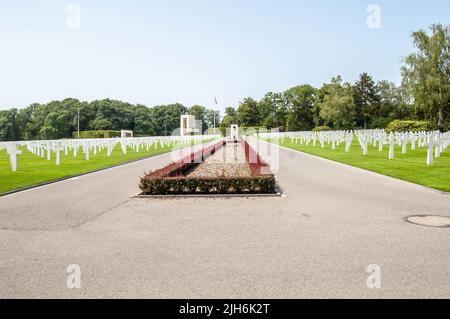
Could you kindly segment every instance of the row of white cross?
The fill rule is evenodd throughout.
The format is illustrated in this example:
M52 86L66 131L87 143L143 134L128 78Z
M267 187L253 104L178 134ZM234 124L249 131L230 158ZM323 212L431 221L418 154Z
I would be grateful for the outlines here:
M86 160L90 160L91 154L96 154L106 149L106 153L109 158L117 145L120 145L123 155L127 154L127 150L131 149L137 152L145 148L148 152L153 146L156 150L159 146L163 147L170 146L174 147L217 137L212 135L205 136L197 135L191 136L165 136L153 137L98 139L79 139L57 140L24 141L6 142L0 142L0 151L5 150L9 154L11 167L12 171L18 171L18 156L23 154L23 147L33 154L40 157L46 157L49 162L54 154L56 165L61 165L61 151L68 157L70 152L75 158L81 149L84 153Z
M364 156L368 154L368 145L378 146L379 151L383 150L384 145L389 145L389 159L394 159L395 155L395 145L401 146L403 155L407 153L408 145L414 150L418 148L428 147L426 165L432 165L435 158L440 157L441 152L445 151L450 144L450 132L442 133L438 131L428 132L394 132L388 133L383 130L378 129L376 130L335 131L314 132L310 131L298 132L276 132L259 134L258 137L269 139L279 139L282 143L286 139L290 139L292 143L297 143L316 146L318 143L323 149L326 144L331 144L332 151L341 144L345 143L345 151L349 153L354 137L356 137L362 150Z

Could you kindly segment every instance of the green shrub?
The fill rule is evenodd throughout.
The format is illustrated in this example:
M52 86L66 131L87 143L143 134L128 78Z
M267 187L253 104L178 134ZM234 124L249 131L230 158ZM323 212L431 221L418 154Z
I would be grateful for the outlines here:
M429 131L435 129L428 121L403 120L395 120L391 122L386 126L386 131L389 132L406 132L410 131L414 132L421 131Z
M329 126L325 125L321 126L319 126L314 128L313 131L314 132L328 131L332 131L332 130Z
M80 131L80 139L87 139L102 138L106 138L121 137L121 133L120 131L108 130L99 130L95 131ZM78 138L78 133L79 132L76 131L72 132L72 137L76 139Z
M260 129L266 129L267 131L271 131L264 126L239 126L240 135L241 133L249 131L254 130L254 133L258 133ZM226 127L222 126L219 128L222 133L223 137L227 135L227 129L229 129L232 127Z
M276 193L276 182L273 173L268 174L263 172L263 168L268 168L268 164L264 162L248 143L244 141L245 153L246 159L248 162L250 157L257 159L255 163L248 163L252 174L248 177L227 177L221 176L209 178L186 177L186 173L192 170L198 165L199 161L203 162L208 156L214 154L217 147L225 145L222 140L214 145L210 146L186 156L184 159L170 164L158 170L148 173L140 179L139 186L143 195L165 195L188 194L242 194L265 193Z
M437 127L437 129L438 129L442 132L446 132L450 131L450 122L446 122L442 124Z
M225 177L213 178L190 178L182 176L176 177L156 178L142 177L139 185L143 195L165 195L188 194L239 194L272 193L276 193L276 183L273 175L243 178L229 178Z
M378 118L375 118L371 121L370 126L371 129L383 129L393 120L390 118L376 117Z

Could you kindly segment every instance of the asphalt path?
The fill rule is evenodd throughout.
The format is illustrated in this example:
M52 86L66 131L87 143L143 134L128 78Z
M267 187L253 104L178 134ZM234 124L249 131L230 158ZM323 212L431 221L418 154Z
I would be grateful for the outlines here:
M384 176L298 152L281 148L277 178L285 196L277 198L225 198L141 199L133 198L139 191L137 184L142 172L161 167L172 160L167 154L17 193L0 198L0 297L25 298L59 297L64 298L100 297L191 298L412 298L426 297L450 298L450 228L431 228L406 223L403 218L409 215L432 214L450 216L450 195ZM79 265L81 272L81 289L69 289L66 284L69 275L66 270L70 264ZM367 284L367 266L377 264L381 272L381 289L370 289Z

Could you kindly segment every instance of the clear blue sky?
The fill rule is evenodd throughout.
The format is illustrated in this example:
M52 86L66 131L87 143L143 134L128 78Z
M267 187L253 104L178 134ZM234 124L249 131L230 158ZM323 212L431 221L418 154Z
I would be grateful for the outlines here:
M80 0L76 1L48 0L0 0L0 109L26 106L34 102L44 103L52 100L73 97L85 100L112 98L149 105L179 102L187 106L197 104L210 107L216 94L221 111L226 106L235 106L245 97L261 98L267 91L282 91L292 86L305 83L318 86L340 73L346 81L354 81L362 71L370 72L376 80L383 79L400 82L400 59L412 51L411 32L437 22L450 24L450 0L411 1L401 0L390 1L332 0L298 1L230 0L224 1L202 0L153 1L133 0ZM381 29L369 29L366 24L368 4L377 3L381 9ZM67 5L77 3L81 9L81 28L73 30L67 27Z

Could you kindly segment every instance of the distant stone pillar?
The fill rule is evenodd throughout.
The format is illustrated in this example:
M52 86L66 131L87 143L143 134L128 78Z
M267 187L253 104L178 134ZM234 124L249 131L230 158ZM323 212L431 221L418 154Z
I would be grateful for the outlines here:
M231 140L233 140L237 141L239 138L239 128L237 124L233 124L232 126L231 124L231 129L230 134Z

